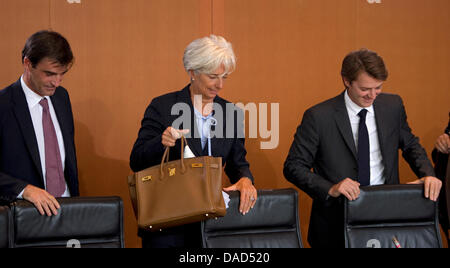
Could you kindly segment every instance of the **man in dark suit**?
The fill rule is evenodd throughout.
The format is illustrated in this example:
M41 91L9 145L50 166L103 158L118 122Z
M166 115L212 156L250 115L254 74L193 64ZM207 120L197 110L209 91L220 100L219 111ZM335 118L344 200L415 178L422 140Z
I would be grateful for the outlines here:
M360 186L387 184L399 184L398 150L402 150L403 156L420 179L412 183L423 183L425 187L425 196L436 202L442 183L435 177L433 168L424 150L409 128L403 102L399 96L381 93L383 83L387 80L388 75L383 59L374 52L363 49L349 54L344 60L341 74L346 90L340 95L317 105L307 110L299 127L284 166L284 174L286 178L313 198L308 240L312 247L344 247L343 207L342 196L350 200L356 200L360 193Z
M67 91L60 85L64 76L73 65L73 55L69 44L65 38L56 32L48 31L41 31L32 35L27 41L22 53L24 72L19 80L6 88L0 91L0 199L4 202L11 202L18 198L27 200L33 203L42 215L57 215L60 206L54 197L79 196L77 166L74 140L74 124L70 101Z
M433 160L435 164L435 169L437 177L442 180L443 184L441 193L439 206L440 218L440 222L442 227L445 232L447 237L447 240L450 244L449 228L450 230L450 176L448 172L450 172L450 168L448 165L449 161L450 147L450 113L449 115L449 122L444 134L440 135L435 144L435 148L432 154Z

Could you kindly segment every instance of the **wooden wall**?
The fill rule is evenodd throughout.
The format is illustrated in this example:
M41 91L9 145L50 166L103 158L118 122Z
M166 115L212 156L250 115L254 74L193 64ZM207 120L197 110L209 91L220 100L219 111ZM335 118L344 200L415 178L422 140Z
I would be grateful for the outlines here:
M127 189L126 178L129 173L129 155L137 134L144 111L152 98L167 92L181 89L189 82L181 61L184 49L192 40L212 33L224 36L233 43L238 59L237 71L229 77L221 96L234 102L251 103L280 103L280 134L278 147L272 150L260 150L260 142L268 139L251 139L247 141L248 156L258 189L293 187L283 178L282 167L297 127L305 110L316 103L335 96L344 89L339 75L342 59L350 51L364 47L377 51L385 60L391 75L383 91L402 95L405 103L411 126L430 154L435 140L442 132L448 121L450 94L450 16L450 2L446 0L382 0L380 4L365 0L81 0L79 4L64 0L0 0L0 51L3 62L0 72L0 88L5 87L18 79L23 70L21 63L21 51L28 36L38 30L50 28L63 34L71 44L77 61L62 84L69 90L74 111L81 194L85 196L121 195L125 205L126 247L139 247L140 243ZM301 192L300 205L301 227L306 241L311 199ZM403 160L401 166L402 181L407 182L415 178Z

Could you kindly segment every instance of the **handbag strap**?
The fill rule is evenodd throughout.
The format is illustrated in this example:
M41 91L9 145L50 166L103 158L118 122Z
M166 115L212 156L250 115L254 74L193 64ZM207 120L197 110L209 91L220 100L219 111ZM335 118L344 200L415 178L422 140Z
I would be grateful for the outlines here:
M186 168L184 164L184 147L187 142L186 138L183 135L181 138L181 156L180 160L181 164L181 172L185 174ZM161 178L164 177L164 163L168 163L169 161L169 155L170 147L166 147L161 162L160 168Z

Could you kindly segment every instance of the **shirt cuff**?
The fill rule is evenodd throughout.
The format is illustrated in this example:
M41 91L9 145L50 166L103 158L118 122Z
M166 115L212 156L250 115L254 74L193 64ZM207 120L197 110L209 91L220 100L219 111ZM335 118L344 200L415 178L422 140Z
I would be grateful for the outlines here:
M25 190L25 189L21 191L17 197L17 199L23 199L23 194Z

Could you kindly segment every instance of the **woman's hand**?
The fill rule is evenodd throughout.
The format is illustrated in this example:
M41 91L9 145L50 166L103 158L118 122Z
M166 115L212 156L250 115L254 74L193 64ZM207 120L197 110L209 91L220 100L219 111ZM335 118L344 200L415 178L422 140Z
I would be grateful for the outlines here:
M163 132L162 137L162 144L166 147L174 147L176 142L176 140L180 139L183 136L188 134L189 133L189 129L181 130L174 129L173 127L169 127Z
M248 213L254 206L256 202L257 198L257 191L252 182L249 178L245 177L243 177L235 184L229 187L222 189L226 192L235 191L239 191L240 193L240 209L239 207L240 212L244 215Z

